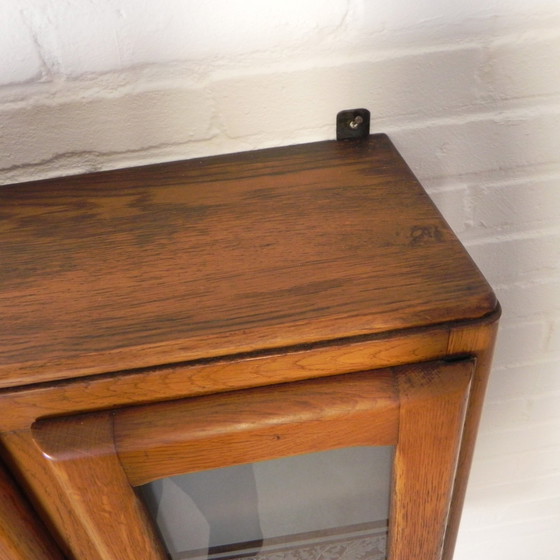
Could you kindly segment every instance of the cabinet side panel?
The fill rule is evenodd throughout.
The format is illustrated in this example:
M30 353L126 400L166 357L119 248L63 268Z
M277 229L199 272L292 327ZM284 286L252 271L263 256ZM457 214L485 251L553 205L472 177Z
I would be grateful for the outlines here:
M445 560L452 560L458 532L476 440L482 409L484 397L489 377L498 326L499 308L494 316L490 318L485 324L454 329L451 333L449 344L449 354L470 354L476 357L476 365L469 400L456 477L443 558Z

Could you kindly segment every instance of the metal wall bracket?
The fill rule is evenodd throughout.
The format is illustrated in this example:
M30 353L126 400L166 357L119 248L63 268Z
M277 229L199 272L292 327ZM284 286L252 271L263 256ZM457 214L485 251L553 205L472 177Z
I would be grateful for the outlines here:
M363 108L347 110L340 111L337 115L336 128L337 140L358 139L369 137L370 127L370 111Z

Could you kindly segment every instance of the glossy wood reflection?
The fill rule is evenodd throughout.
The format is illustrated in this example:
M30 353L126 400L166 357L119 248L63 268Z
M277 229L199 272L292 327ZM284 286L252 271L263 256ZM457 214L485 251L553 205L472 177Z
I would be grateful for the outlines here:
M499 311L493 292L386 135L374 135L362 142L323 142L27 183L0 188L0 451L10 471L3 487L5 502L14 505L21 487L31 503L0 509L12 556L28 512L36 512L68 560L127 560L138 557L159 560L165 556L154 527L135 491L135 485L171 474L352 445L395 443L398 451L395 465L392 560L440 560L451 560L489 370Z
M496 303L491 290L386 136L376 134L363 142L324 142L23 184L0 190L0 252L3 256L0 297L0 340L4 341L0 361L0 387L50 380L325 341L464 319L477 319L494 310Z
M228 393L119 411L115 417L115 439L120 461L132 485L140 485L158 478L191 472L279 458L322 450L369 445L391 445L396 443L398 427L398 398L391 373L382 371L355 374Z
M43 496L42 506L47 508L59 531L68 550L75 559L94 560L123 560L140 553L144 560L163 560L167 557L143 505L132 490L123 472L114 448L112 416L108 412L84 417L57 421L47 428L39 423L33 430L32 435L42 454L47 460L43 462L42 475L34 489L38 496ZM54 486L59 492L46 491L41 488L40 484ZM31 467L29 457L26 465Z
M438 560L441 556L450 505L460 438L473 369L472 361L450 363L442 362L354 374L133 408L112 413L102 413L37 422L29 438L19 432L6 440L33 475L30 480L43 508L47 510L73 557L88 560L125 559L127 550L144 550L143 558L161 559L165 557L144 508L137 497L133 487L155 479L177 474L348 446L396 444L390 538L391 560L407 560L411 550L425 560Z

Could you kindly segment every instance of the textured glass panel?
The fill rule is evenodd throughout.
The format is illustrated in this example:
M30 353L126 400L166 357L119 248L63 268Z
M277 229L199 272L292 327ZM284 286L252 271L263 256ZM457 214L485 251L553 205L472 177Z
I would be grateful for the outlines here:
M310 560L330 558L349 560L380 560L385 558L391 470L394 449L390 447L366 447L335 450L167 478L144 486L140 490L159 527L172 559L207 558L257 557L262 560Z

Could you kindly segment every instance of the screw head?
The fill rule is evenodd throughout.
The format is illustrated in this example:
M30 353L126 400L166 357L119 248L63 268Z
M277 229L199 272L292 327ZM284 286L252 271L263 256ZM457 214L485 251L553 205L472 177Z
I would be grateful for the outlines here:
M363 123L363 117L359 115L357 115L353 120L349 122L350 129L351 128L355 130Z

